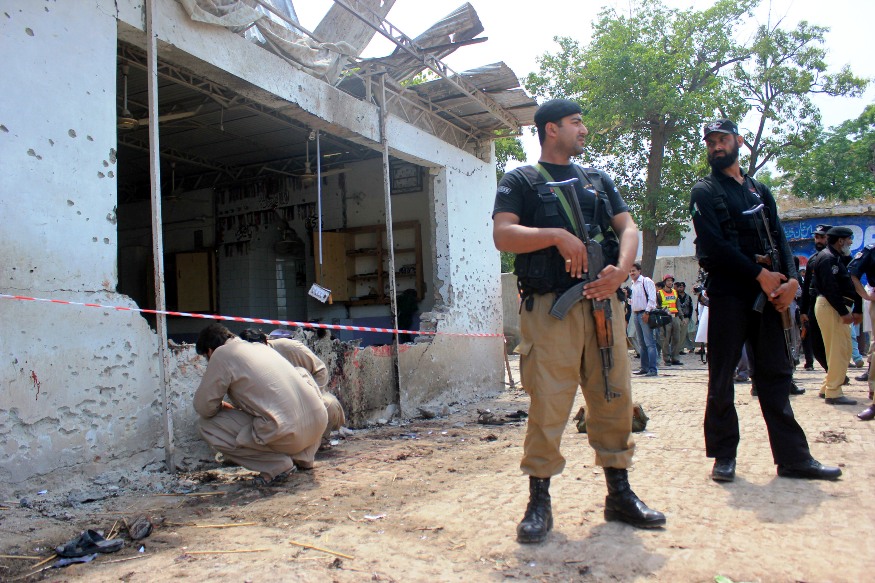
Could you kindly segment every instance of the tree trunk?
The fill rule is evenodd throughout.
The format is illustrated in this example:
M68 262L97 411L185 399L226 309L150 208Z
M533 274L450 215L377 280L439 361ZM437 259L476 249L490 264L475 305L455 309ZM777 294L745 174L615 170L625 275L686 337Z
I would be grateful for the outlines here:
M658 245L655 231L651 229L646 229L642 231L642 272L647 276L653 278L655 265L656 255Z
M667 135L664 119L659 119L651 125L650 145L645 194L644 212L646 217L657 217L657 202L661 192L661 178ZM652 278L658 246L658 240L655 226L649 226L642 229L642 270L644 274Z

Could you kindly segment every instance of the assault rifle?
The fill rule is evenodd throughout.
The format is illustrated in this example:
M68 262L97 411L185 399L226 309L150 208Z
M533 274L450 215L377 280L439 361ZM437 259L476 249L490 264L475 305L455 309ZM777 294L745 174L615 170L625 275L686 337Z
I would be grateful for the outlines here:
M568 198L573 214L572 220L577 224L581 239L586 247L588 264L583 281L571 287L556 299L550 311L550 315L560 320L564 318L571 307L583 299L583 288L585 284L596 279L604 266L604 256L600 245L589 237L586 223L575 191L572 187ZM612 350L614 342L612 326L612 312L609 300L593 300L592 307L598 346L600 352L605 390L605 400L609 401L620 394L610 389L608 374L613 367L613 357ZM574 178L561 182L547 182L545 186L560 188L574 185L579 178Z
M741 213L745 215L753 215L757 231L765 251L765 255L755 255L755 261L772 271L783 273L781 269L780 253L774 242L764 210L764 204L761 203ZM789 309L779 312L781 319L784 335L786 352L792 363L794 359L791 335L792 324ZM764 292L760 292L755 301L753 309L761 314L768 299ZM758 222L755 217L760 218Z

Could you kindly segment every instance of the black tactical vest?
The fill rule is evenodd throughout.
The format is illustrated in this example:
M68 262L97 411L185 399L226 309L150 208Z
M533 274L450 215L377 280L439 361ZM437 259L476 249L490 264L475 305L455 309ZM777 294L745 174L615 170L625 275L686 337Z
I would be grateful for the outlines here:
M581 281L570 276L565 269L565 260L554 245L544 249L528 253L521 253L516 256L514 273L518 276L518 287L523 298L536 294L563 292ZM596 193L593 220L587 226L589 237L601 244L606 265L617 265L619 253L619 242L610 224L614 214L601 176L598 172L573 165L582 186ZM524 222L524 226L539 228L563 228L574 234L573 221L566 215L558 196L546 185L547 179L533 166L523 166L512 172L518 172L524 177L530 188L523 196L527 197L534 196L539 199L531 224Z
M721 184L710 175L698 180L708 185L713 197L713 204L724 237L744 254L752 258L754 254L760 254L764 252L762 239L757 229L758 218L743 215L734 219L730 214L727 202L727 193ZM707 272L712 271L715 266L703 252L695 240L696 254L700 267ZM753 187L762 199L762 192L757 182L746 176L742 189ZM777 241L777 234L771 228L772 224L769 207L766 203L763 209L769 228L772 232L773 239ZM765 204L765 198L761 201Z

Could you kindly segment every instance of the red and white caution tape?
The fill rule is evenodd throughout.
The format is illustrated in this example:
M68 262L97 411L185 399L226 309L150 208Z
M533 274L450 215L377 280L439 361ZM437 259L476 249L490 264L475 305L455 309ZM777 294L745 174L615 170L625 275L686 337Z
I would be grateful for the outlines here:
M266 324L292 326L308 328L352 331L409 334L414 335L481 337L503 337L503 334L474 333L457 333L426 331L398 330L389 328L370 327L326 324L270 319L195 313L136 308L70 301L64 300L39 298L26 296L5 294L0 293L0 299L42 302L65 305L82 306L117 311L137 312L145 314L161 314L169 316L184 317L211 320L219 320L259 324Z

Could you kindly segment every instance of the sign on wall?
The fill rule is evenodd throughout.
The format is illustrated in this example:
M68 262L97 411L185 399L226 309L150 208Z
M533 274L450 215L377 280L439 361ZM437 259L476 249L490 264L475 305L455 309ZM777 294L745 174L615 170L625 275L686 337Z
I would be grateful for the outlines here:
M813 238L813 232L818 224L828 224L832 226L843 226L852 230L854 237L852 248L853 254L865 246L875 244L875 217L871 216L860 215L858 216L842 216L786 220L782 221L783 227L793 253L801 258L804 263L807 258L815 252Z

